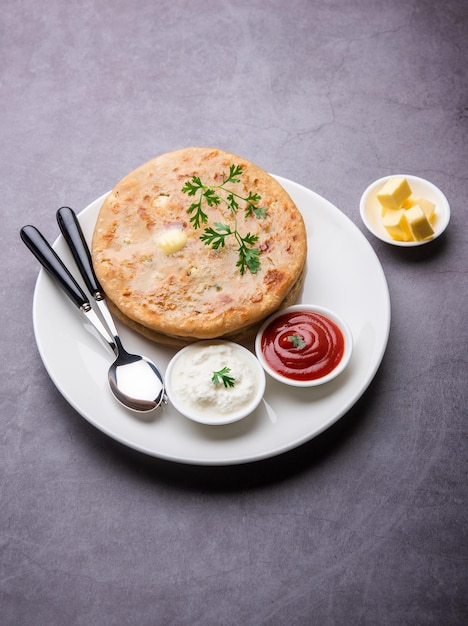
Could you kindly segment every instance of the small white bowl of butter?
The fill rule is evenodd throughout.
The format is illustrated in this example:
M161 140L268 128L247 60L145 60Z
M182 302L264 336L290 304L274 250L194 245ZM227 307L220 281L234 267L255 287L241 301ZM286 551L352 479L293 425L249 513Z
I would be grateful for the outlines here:
M441 235L447 227L450 219L450 207L447 199L440 189L430 182L419 177L405 174L397 174L380 178L371 184L362 195L360 203L360 215L365 225L372 234L384 242L403 247L412 247L429 243Z
M183 348L173 357L168 366L165 377L166 389L169 401L182 415L194 421L209 425L219 425L233 423L251 414L259 405L264 395L266 383L265 374L256 356L246 348L236 343L223 340L206 340L193 343Z

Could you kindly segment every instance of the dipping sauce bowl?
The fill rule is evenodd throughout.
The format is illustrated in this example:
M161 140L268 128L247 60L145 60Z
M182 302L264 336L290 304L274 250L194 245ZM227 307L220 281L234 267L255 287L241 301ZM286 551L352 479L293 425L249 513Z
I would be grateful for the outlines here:
M337 377L349 363L353 347L352 335L346 323L334 312L324 307L307 304L299 304L278 311L266 320L257 333L255 344L255 350L259 361L264 369L270 376L283 383L299 387L309 387L323 384Z

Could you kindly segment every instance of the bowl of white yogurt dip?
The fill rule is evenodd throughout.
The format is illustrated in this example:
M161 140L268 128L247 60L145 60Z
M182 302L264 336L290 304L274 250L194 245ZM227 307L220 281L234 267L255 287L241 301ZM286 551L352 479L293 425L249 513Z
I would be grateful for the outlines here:
M256 356L246 348L236 343L223 340L206 340L193 343L181 349L170 361L165 376L166 390L169 401L181 414L192 420L203 424L214 425L228 424L244 418L255 410L263 398L266 382L265 373Z

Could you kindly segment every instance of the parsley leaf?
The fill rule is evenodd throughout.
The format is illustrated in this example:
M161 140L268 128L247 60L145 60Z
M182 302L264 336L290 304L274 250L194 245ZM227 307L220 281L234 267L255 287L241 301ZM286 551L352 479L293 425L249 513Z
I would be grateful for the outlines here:
M235 378L227 375L232 371L229 367L224 367L218 371L214 371L211 380L215 384L223 384L225 388L234 387L235 383Z
M230 167L229 177L225 178L223 173L223 185L229 182L232 183L236 183L240 182L240 178L237 178L242 175L243 171L242 166L238 165L231 164Z
M306 343L301 335L291 335L286 338L290 340L294 347L297 348L301 349L305 347Z
M207 245L211 245L213 249L217 249L225 246L225 240L226 236L232 234L230 227L221 223L215 222L215 228L207 227L204 232L199 238Z

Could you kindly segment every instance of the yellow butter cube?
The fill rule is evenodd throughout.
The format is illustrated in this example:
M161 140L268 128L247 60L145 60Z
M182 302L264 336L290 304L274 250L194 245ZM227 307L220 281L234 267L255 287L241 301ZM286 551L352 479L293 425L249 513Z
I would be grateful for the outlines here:
M410 196L402 202L401 207L401 208L408 209L412 207L417 203L412 195Z
M419 197L414 200L413 206L418 205L421 207L425 214L427 219L432 223L435 218L435 204L428 200L424 198ZM412 207L407 207L410 208Z
M418 241L426 239L434 235L434 231L423 209L418 204L410 209L407 210L405 215L407 223L414 239Z
M389 209L397 210L401 208L403 202L412 195L412 191L406 178L402 177L393 177L388 180L377 194L377 198L382 207L382 215L385 215L386 211Z
M169 255L178 251L184 247L187 241L187 234L180 228L176 228L168 228L158 235L156 242L158 246L164 254Z
M391 237L395 240L404 242L414 240L406 218L407 211L403 209L397 210L388 210L383 218L383 225Z

